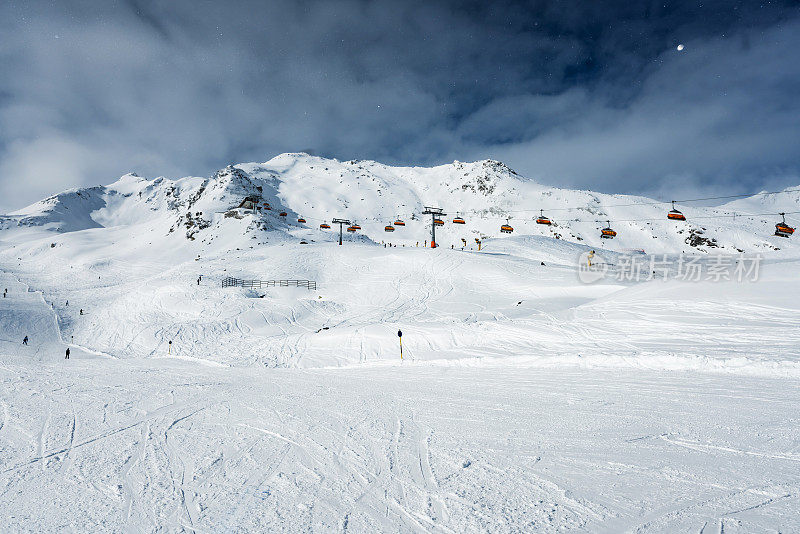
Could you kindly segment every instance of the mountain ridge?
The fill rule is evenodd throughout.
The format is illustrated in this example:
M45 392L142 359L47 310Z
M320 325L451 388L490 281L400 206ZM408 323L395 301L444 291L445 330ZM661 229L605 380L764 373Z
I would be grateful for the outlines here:
M332 232L319 231L319 225L341 216L361 225L363 235L377 243L386 242L415 246L429 241L430 218L420 215L426 206L443 207L449 223L437 229L438 241L445 246L463 246L465 242L502 237L498 226L509 223L517 234L538 235L615 250L634 249L658 253L703 252L775 252L788 249L797 252L793 241L770 236L779 212L800 208L800 193L760 194L714 207L679 206L689 219L682 223L665 220L669 205L643 196L608 194L546 186L522 176L501 162L489 159L472 162L457 162L431 167L396 167L369 160L340 161L301 153L282 153L263 163L243 163L227 166L208 177L157 178L147 179L130 172L109 185L66 190L0 218L0 230L39 228L59 233L124 226L149 225L162 232L208 243L235 220L249 239L264 239L264 231L283 239L332 240ZM765 216L733 218L733 212L775 212L774 221ZM618 232L614 240L600 240L600 228L610 225ZM535 223L541 209L553 221L549 226ZM384 230L400 217L407 225L390 233ZM458 215L467 221L463 226L450 223Z

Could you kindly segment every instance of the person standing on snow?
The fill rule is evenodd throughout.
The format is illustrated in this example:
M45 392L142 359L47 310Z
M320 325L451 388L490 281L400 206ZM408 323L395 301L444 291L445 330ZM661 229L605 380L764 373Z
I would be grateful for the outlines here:
M27 346L28 344L28 338L27 334L24 338L22 343Z
M66 350L65 355L65 359L69 359L70 355L70 349L69 346Z

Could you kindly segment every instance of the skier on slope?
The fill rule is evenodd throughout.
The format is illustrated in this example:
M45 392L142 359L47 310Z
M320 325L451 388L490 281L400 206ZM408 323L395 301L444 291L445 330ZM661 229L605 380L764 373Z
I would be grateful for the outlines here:
M69 359L70 355L70 349L69 346L66 350L65 355L65 359Z
M27 346L28 344L28 338L27 334L24 338L22 343Z

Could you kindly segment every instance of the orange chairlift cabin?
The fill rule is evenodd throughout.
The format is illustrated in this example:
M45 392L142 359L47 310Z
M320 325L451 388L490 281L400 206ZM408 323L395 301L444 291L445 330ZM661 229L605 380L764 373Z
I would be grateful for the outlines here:
M288 216L287 215L287 212L281 212L280 211L279 216L284 217Z
M356 223L353 223L351 227L352 229L353 227L354 231L356 230L361 230L361 226Z
M405 222L401 219L398 217L394 222L394 226L398 226L403 227L405 226Z
M540 210L540 216L536 219L536 223L539 224L551 225L551 222L549 218L543 215L543 210Z
M501 225L500 230L503 233L509 233L509 234L513 232L513 228L510 224L509 220L508 218L506 224Z
M390 225L386 225L384 228L384 231L387 232L394 232L395 230L394 226Z
M349 226L347 229L348 232L352 233L356 232L356 230L355 226Z
M272 209L269 203L264 203L264 209L270 211Z
M300 223L306 223L306 219L305 219L301 217L299 218L298 218L297 222Z
M455 224L459 224L463 225L465 224L465 220L463 217L462 218L458 212L457 215L453 220L452 222Z
M601 238L609 239L613 239L617 234L617 232L613 230L610 226L610 221L607 221L607 227L602 229L601 232Z
M330 225L327 224L327 223L323 223L318 227L321 229L330 229Z
M672 220L676 220L685 221L686 219L684 215L680 211L675 208L675 202L673 199L672 204L672 210L668 212L668 216L667 214L668 219Z
M791 227L786 223L785 218L785 213L779 213L782 217L782 222L775 225L775 236L786 237L786 238L790 237L793 233L795 229Z
M434 225L438 226L442 226L444 225L444 221L442 219L434 218L433 221Z

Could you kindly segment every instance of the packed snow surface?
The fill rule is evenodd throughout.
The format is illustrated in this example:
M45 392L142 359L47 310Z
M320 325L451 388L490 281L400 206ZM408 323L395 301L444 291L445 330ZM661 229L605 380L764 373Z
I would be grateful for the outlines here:
M718 217L712 214L790 212L797 193L758 196L713 208L683 209L690 221L676 226L652 200L549 188L525 180L497 162L459 163L430 169L389 167L372 162L344 162L288 153L266 163L231 166L209 178L147 179L128 174L109 186L67 191L0 219L0 349L0 531L377 532L787 532L800 530L800 276L800 255L794 240L770 236L775 217ZM758 255L758 272L746 277L680 279L673 268L688 253L710 273L719 251L731 255L732 268ZM419 213L430 205L457 206L468 223L439 228L439 249L427 248L430 218ZM669 276L623 277L632 248L645 260L670 261ZM248 280L312 280L317 290L294 287L222 287L226 277ZM555 226L538 225L520 209L576 207ZM590 283L581 282L577 267L591 249L607 275ZM348 217L363 228L337 245L338 229L317 229L334 217ZM566 219L617 219L618 239L600 241L598 223ZM516 231L509 237L496 231L508 216ZM382 227L400 216L407 224L389 234Z

